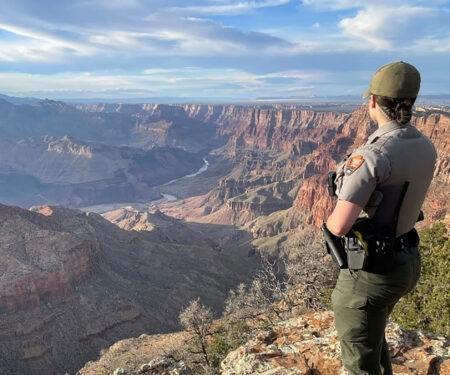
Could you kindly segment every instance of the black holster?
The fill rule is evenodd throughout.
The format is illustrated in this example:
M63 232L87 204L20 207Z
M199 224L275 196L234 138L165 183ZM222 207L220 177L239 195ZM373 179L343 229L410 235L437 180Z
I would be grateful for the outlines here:
M336 236L329 231L324 222L321 229L324 234L325 242L327 253L331 255L334 260L339 266L342 269L347 268L347 254L346 254L342 238Z

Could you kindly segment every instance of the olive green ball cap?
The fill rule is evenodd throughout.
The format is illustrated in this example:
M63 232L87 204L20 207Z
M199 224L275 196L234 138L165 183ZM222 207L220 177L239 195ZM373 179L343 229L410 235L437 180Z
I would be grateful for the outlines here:
M363 95L363 99L371 94L395 98L416 98L420 88L420 72L412 65L401 61L397 61L383 66L377 70L373 76L369 87Z

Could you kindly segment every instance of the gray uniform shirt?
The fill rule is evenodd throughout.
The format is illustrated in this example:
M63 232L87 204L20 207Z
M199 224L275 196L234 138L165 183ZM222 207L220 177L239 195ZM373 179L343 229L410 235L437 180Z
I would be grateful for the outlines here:
M416 222L428 188L432 180L437 156L435 148L431 141L418 130L409 124L401 125L395 121L391 121L377 129L368 139L367 143L350 154L339 167L337 171L336 181L338 199L348 201L364 207L360 216L373 218L377 224L384 226L392 222L401 191L405 182L409 180L409 185L400 210L396 231L396 237L411 230Z

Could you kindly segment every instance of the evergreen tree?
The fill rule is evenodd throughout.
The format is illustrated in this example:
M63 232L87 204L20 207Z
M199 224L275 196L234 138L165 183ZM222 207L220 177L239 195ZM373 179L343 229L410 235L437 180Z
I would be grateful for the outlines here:
M431 228L425 229L420 232L421 243L420 248L422 267L420 278L414 290L408 295L400 300L393 312L394 319L405 328L411 330L415 330L422 329L445 335L450 337L450 295L449 291L450 279L450 241L447 234L447 229L443 222L433 224Z

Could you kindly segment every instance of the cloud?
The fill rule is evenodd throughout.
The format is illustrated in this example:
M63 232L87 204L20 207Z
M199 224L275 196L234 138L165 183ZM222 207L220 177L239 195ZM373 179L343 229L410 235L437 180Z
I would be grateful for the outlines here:
M431 54L433 52L443 54L450 52L450 36L439 37L435 36L431 36L423 38L414 41L409 48L413 51L421 50L423 51L427 51Z
M448 0L378 0L376 2L372 2L365 0L302 0L302 4L306 6L310 6L319 9L335 10L352 9L362 8L369 7L374 5L383 6L418 6L423 5L430 6L438 6L448 4Z
M296 54L328 52L402 50L412 52L415 45L420 53L421 40L433 40L434 52L445 51L439 44L436 30L444 41L449 35L444 25L450 11L430 7L437 2L430 0L431 6L407 5L407 1L399 0L399 7L394 7L384 0L379 0L373 7L370 2L358 0L304 0L303 5L333 9L357 9L357 14L337 20L335 28L318 21L307 31L302 30L288 33L277 33L276 28L269 30L247 30L207 17L248 13L258 9L285 6L294 0L255 0L251 1L237 0L155 0L150 3L142 0L58 1L42 0L39 7L33 0L15 0L0 16L0 27L24 39L19 42L11 43L0 40L0 60L9 61L65 62L70 65L74 57L81 56L116 59L121 62L128 56L144 57L159 56L221 56L278 55L287 56ZM425 2L417 0L412 3L420 4ZM53 12L47 12L50 6Z
M220 54L231 55L280 51L293 47L290 43L282 38L255 31L242 31L235 27L224 25L216 21L190 16L192 14L226 13L228 7L244 12L259 8L286 4L292 0L237 1L202 1L203 6L191 6L189 2L167 1L171 7L160 1L152 2L152 6L146 3L136 0L129 3L124 0L116 0L112 3L105 1L87 1L71 3L63 0L52 7L52 12L31 14L35 7L28 0L18 0L4 15L0 14L0 28L25 39L20 43L16 43L15 47L6 47L7 43L0 39L0 59L8 61L61 61L65 56L67 60L72 59L72 55L100 55L115 56L120 60L122 56L132 54L139 56L154 54L161 56L200 56ZM15 24L6 23L6 19L15 20ZM25 11L26 5L30 5L30 9ZM36 42L41 43L41 50ZM63 16L64 8L67 15Z
M187 96L194 91L197 96L207 95L215 98L235 96L237 92L240 97L251 97L266 96L269 92L273 95L283 95L284 91L309 93L314 86L312 82L326 82L329 76L327 72L321 71L301 71L297 70L283 71L266 74L253 74L239 69L212 69L185 68L181 69L168 69L164 70L148 69L144 70L145 75L137 74L105 74L101 75L90 72L51 74L0 73L0 78L4 92L13 95L19 95L24 93L56 99L72 97L106 97L111 94L138 97L161 96L162 91L167 96L180 97ZM17 87L21 87L21 91L17 91Z
M254 1L205 1L203 5L168 7L167 12L175 12L183 14L208 15L233 15L247 13L255 9L278 6L290 3L294 0L259 0Z
M436 0L399 0L395 1L381 0L374 2L358 0L303 0L303 5L322 10L334 10L357 11L354 16L345 15L337 24L338 28L342 34L343 40L338 45L346 45L350 47L348 41L354 41L353 49L377 51L391 51L415 53L427 53L421 48L427 41L432 40L432 51L437 53L447 51L440 45L449 39L450 34L448 26L450 22L450 9L443 5L448 5L448 1Z
M406 49L418 39L422 38L423 34L426 36L431 23L435 32L439 23L444 24L445 20L449 21L449 12L435 9L415 6L401 6L397 7L376 5L378 6L369 6L365 9L357 12L356 16L342 19L339 23L339 26L345 35L358 38L368 42L370 46L376 50Z
M303 0L302 3L307 6L311 6L315 7L319 9L333 9L331 10L343 9L356 8L364 5L368 1L348 0Z
M11 92L39 91L39 85L47 88L57 95L69 95L67 90L76 93L106 91L143 95L172 93L205 92L209 95L224 94L265 96L264 91L277 93L283 90L294 92L340 90L351 85L358 91L365 87L375 65L402 58L424 62L424 67L439 65L441 72L449 62L449 10L446 3L438 0L380 0L373 2L357 0L212 0L50 0L13 0L0 11L0 71L8 84L1 89ZM198 68L185 69L185 65Z
M94 49L90 46L67 39L60 38L50 33L29 29L23 27L2 23L0 23L0 29L15 37L11 40L6 39L2 44L0 40L0 60L13 62L18 61L46 61L50 59L54 60L61 60L70 55L85 56L94 53Z

